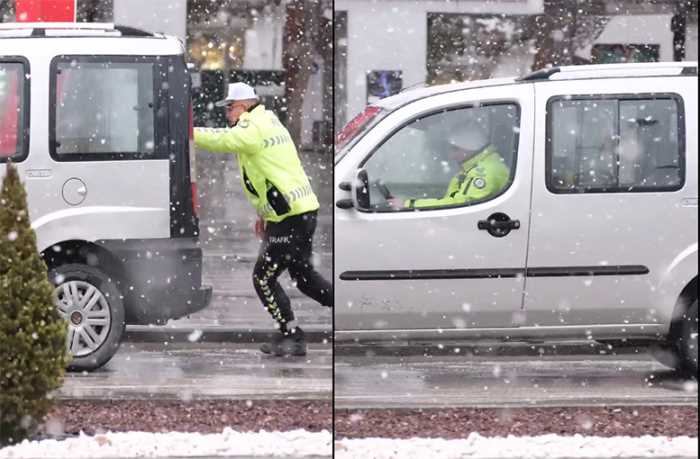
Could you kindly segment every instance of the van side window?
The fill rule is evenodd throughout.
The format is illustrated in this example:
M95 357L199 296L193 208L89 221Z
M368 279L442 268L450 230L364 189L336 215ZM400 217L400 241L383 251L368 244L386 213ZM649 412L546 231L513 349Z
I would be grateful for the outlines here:
M623 96L592 98L563 98L549 99L547 115L547 188L554 193L668 191L681 189L684 181L683 130L682 104L678 95L648 97L640 96Z
M62 56L55 59L52 65L52 88L53 108L51 130L51 153L57 160L130 159L153 157L156 150L156 108L158 104L154 75L156 71L154 62L139 62L134 59L96 58L68 57Z
M514 176L519 127L519 107L509 102L490 105L445 110L415 119L397 130L376 149L363 165L368 177L370 209L374 211L417 210L438 209L471 205L489 200L503 193L510 185Z
M28 86L25 82L25 64L18 62L0 62L0 162L4 162L11 158L14 162L20 161L26 157L26 132L28 128L26 124L26 91Z

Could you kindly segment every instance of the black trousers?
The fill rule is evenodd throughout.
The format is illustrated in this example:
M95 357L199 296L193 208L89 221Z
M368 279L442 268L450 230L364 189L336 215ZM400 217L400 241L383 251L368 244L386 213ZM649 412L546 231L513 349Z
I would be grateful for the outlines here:
M253 281L255 289L264 306L280 326L281 331L286 330L286 324L294 319L294 314L288 297L278 282L279 276L286 268L301 292L323 305L333 307L333 295L332 284L326 280L313 268L311 260L313 235L317 224L317 211L289 217L278 223L267 222L264 238L253 273Z

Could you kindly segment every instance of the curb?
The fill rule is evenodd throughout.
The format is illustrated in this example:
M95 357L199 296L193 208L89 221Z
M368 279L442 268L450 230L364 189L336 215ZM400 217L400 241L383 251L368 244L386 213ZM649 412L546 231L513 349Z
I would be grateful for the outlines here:
M123 338L123 342L142 343L160 343L164 342L179 343L260 343L269 341L273 336L275 332L269 329L205 329L201 330L195 329L168 329L149 327L143 329L127 329ZM331 342L333 333L329 330L304 330L306 341L310 343L318 343Z
M591 341L537 342L514 341L510 342L490 342L468 341L460 342L435 340L435 342L422 344L410 342L381 343L369 342L359 344L351 341L338 341L334 344L336 355L351 356L363 355L383 357L403 357L428 354L435 357L442 356L462 356L466 358L492 357L565 356L615 356L648 355L647 347L640 345L623 345L610 348L604 344L589 342Z

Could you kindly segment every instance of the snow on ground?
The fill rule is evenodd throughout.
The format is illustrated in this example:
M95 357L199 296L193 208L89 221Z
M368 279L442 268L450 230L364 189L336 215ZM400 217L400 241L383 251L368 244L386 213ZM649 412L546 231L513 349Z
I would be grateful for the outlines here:
M48 440L30 442L26 441L17 445L0 449L0 458L69 458L74 459L125 458L148 457L152 458L175 457L232 456L289 456L293 457L316 456L332 456L332 436L329 431L311 432L300 430L285 432L236 432L226 427L221 434L175 433L148 433L142 432L108 433L92 436L82 435L62 441Z
M578 458L594 459L601 458L698 458L698 438L680 437L597 437L548 435L532 437L484 437L473 432L467 439L455 440L416 438L403 440L376 438L354 439L346 439L335 442L335 459L342 459L415 459L422 459L431 457L444 459L455 458L527 458L531 459Z
M335 442L335 458L340 459L422 459L431 457L442 458L506 459L525 458L533 459L578 458L698 458L697 438L681 437L597 437L548 435L533 437L486 437L473 433L467 439L457 440L418 438L403 440L378 438L346 439ZM221 434L131 432L125 433L109 433L92 436L83 435L62 441L50 440L23 443L0 449L0 459L93 458L139 458L189 457L272 456L301 457L307 456L331 457L331 433L327 431L313 433L302 430L283 432L237 432L227 428Z

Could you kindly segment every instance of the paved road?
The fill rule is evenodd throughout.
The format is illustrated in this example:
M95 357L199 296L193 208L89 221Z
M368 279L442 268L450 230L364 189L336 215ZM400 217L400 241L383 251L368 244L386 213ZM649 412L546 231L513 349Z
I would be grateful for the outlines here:
M251 277L254 264L257 257L258 243L246 228L221 236L213 237L204 244L203 282L214 289L212 302L208 308L184 318L173 320L161 327L145 326L128 326L128 332L159 331L195 330L212 331L237 330L243 331L260 330L272 330L274 324L268 313L261 305L253 289ZM293 284L287 272L279 278L289 297L300 325L307 331L331 333L332 310L322 306L300 293ZM331 218L327 216L322 218L317 233L314 261L317 268L328 280L331 276L332 260L330 242L332 231Z
M252 231L255 214L243 194L237 165L233 156L200 152L198 156L201 240L204 255L203 282L213 287L212 304L204 310L182 319L171 321L164 327L128 327L130 332L180 330L226 331L272 330L273 322L258 300L253 289L251 277L259 246ZM330 280L332 267L332 182L331 153L301 152L301 158L321 205L314 241L314 263L321 274ZM281 275L281 282L291 299L299 324L307 331L331 333L332 311L303 296L292 284L287 273Z
M534 346L523 346L515 352L474 353L474 348L458 348L442 349L434 355L401 351L396 356L370 348L364 348L365 352L358 352L358 348L337 349L335 360L335 408L353 408L478 407L567 406L677 404L697 405L697 383L686 381L645 354L596 355L584 350L584 354L547 355Z
M97 399L142 399L146 398L191 400L204 399L330 399L332 384L331 345L311 345L307 357L273 358L260 354L256 347L237 344L169 344L125 343L112 360L100 370L90 373L67 373L64 384L57 392L58 398Z

